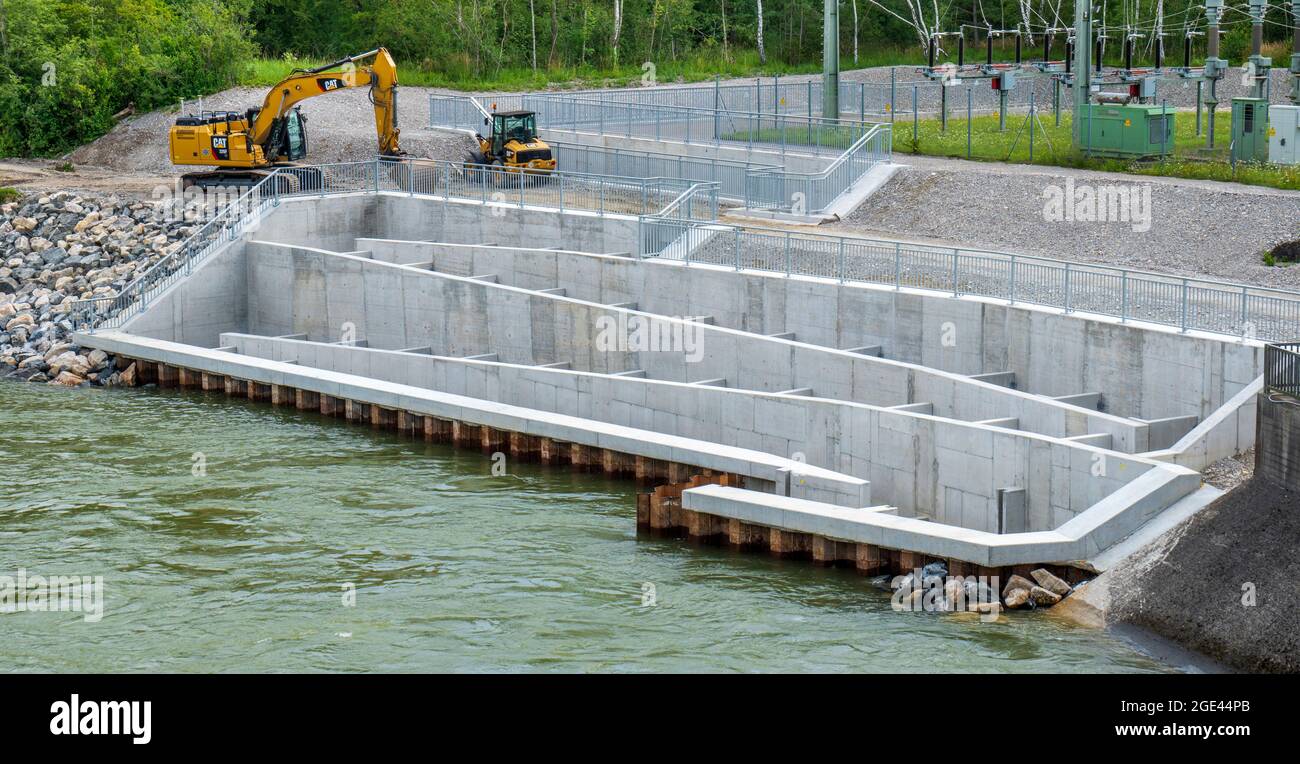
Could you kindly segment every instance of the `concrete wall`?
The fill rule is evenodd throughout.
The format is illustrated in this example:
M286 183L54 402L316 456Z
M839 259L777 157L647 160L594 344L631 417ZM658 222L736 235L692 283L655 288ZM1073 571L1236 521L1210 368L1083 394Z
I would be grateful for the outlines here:
M941 523L989 532L998 532L997 489L1023 486L1028 493L1027 531L1049 530L1064 524L1155 466L1154 462L1024 433L838 401L798 396L765 395L739 390L434 356L229 333L221 339L242 354L490 400L790 457L800 453L805 463L870 480L872 502L896 505L904 516L926 515Z
M479 425L665 461L745 476L747 491L792 494L841 507L862 508L871 500L867 481L771 454L493 402L477 397L463 396L331 371L165 341L109 330L92 334L74 333L73 340L85 347L100 348L110 353L268 385L299 389L401 411ZM798 482L793 484L791 473L798 471Z
M251 235L256 239L343 252L352 251L356 238L369 236L411 240L433 240L472 244L501 243L543 247L562 247L600 253L633 253L639 251L638 224L636 216L604 215L576 210L560 214L550 210L455 200L445 204L441 199L385 193L285 200Z
M672 261L599 258L579 252L555 252L524 248L465 247L364 240L356 245L389 262L435 262L438 270L460 275L499 273L502 282L530 289L565 288L570 296L604 303L636 302L641 310L672 315L713 315L719 324L761 334L792 331L800 341L842 348L881 344L886 357L966 375L1003 371L1015 371L1017 389L1049 396L1100 391L1107 413L1151 419L1188 415L1207 417L1262 374L1262 345L1134 325L973 298L956 299L935 294L818 279L746 272L706 265L686 266Z
M603 347L600 336L607 323L624 325L639 312L349 256L261 242L250 243L249 280L250 332L268 335L306 333L311 340L337 341L346 322L374 347L393 349L428 345L437 353L458 356L498 352L501 361L528 364L571 362L576 369L612 373L641 369L651 378L682 382L724 378L729 386L771 392L810 387L819 396L886 406L930 402L936 415L974 421L1015 417L1023 429L1060 437L1109 432L1118 451L1146 451L1144 424L918 366L670 318L656 318L656 325L686 327L699 344L670 352Z
M206 347L216 346L220 332L247 330L248 305L246 283L246 241L237 240L199 264L191 277L181 281L157 298L144 310L124 324L123 330L143 336Z

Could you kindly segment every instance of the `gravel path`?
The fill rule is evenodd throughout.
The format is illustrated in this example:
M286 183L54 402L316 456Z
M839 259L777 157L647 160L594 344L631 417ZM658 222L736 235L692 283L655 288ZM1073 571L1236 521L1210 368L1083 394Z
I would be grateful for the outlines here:
M1186 276L1196 276L1286 288L1300 287L1300 268L1267 267L1262 262L1263 253L1279 242L1300 238L1300 193L1222 183L1146 177L1069 169L975 163L958 160L900 156L897 161L909 165L842 222L820 227L821 232L898 237L929 242L1101 263ZM1065 189L1067 179L1080 186L1119 185L1150 189L1151 230L1140 231L1128 222L1049 222L1044 215L1045 191L1050 187Z

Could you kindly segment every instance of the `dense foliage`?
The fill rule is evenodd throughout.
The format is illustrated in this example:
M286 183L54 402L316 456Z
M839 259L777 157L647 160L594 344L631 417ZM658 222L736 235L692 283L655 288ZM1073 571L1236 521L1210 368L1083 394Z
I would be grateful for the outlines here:
M57 154L109 130L117 113L131 105L139 112L236 84L274 82L297 60L325 61L385 45L403 66L403 83L473 87L533 86L575 78L636 77L650 61L664 78L816 69L820 61L823 0L257 0L0 0L0 156ZM983 29L1029 28L1030 33L1071 24L1072 3L1059 0L995 0L927 5L919 0L840 0L841 61L845 68L897 62L902 51L915 62L924 36L914 26L951 33L964 26L976 57ZM1185 30L1203 24L1200 0L1116 0L1104 6L1110 40L1107 62L1117 64L1123 29L1143 35L1138 46L1151 45L1154 8L1162 8L1170 61L1177 60ZM1239 12L1225 18L1224 55L1238 65L1249 40L1248 20ZM1283 7L1274 4L1266 31L1269 40L1281 40L1290 22ZM1009 56L1010 36L999 38L998 58Z
M53 155L105 132L113 124L113 115L132 104L136 110L150 110L184 96L221 89L234 83L250 57L257 53L245 22L248 0L63 0L0 0L0 155Z

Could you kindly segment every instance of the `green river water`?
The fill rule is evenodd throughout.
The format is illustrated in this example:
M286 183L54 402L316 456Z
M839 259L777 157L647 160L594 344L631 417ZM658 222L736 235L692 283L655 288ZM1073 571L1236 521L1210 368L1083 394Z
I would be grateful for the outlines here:
M967 615L893 612L886 593L853 572L636 534L633 483L533 464L507 464L509 475L495 478L488 455L415 441L314 415L202 393L155 390L60 389L0 380L0 574L104 576L104 610L98 623L71 612L0 613L0 670L99 672L430 671L646 671L1143 672L1172 670L1106 634L1066 624L1049 613L1014 613L991 625ZM355 589L355 604L345 604L348 585Z

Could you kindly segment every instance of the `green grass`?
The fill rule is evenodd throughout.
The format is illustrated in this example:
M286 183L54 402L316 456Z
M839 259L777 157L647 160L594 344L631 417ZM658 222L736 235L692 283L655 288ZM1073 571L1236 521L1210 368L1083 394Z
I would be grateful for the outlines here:
M23 198L23 194L14 188L8 187L0 187L0 204L4 204L21 200Z
M1221 110L1216 117L1216 149L1211 155L1203 152L1204 136L1195 135L1195 116L1193 111L1179 111L1175 122L1174 157L1161 161L1150 160L1142 161L1088 157L1073 149L1071 143L1071 114L1063 111L1060 125L1056 126L1052 111L1040 113L1040 123L1034 123L1034 154L1031 162L1029 154L1029 129L1024 114L1008 113L1006 130L1000 132L997 115L975 116L970 125L970 154L967 149L967 123L964 113L951 114L945 132L939 119L923 119L916 123L915 140L912 119L899 119L894 126L893 145L895 152L995 161L1113 171L1143 175L1226 181L1300 191L1300 168L1239 163L1234 167L1226 160L1230 137L1230 115Z

